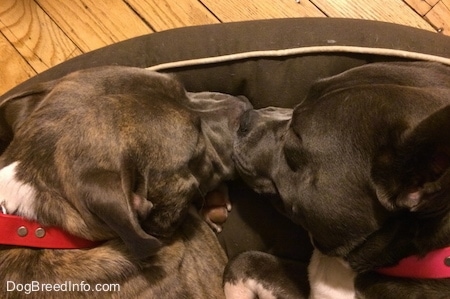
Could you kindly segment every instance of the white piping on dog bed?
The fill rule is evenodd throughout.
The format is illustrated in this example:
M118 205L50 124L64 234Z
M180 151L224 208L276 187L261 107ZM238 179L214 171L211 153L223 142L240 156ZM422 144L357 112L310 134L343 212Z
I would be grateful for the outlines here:
M373 55L398 57L416 60L422 60L426 61L439 62L450 66L450 59L434 55L395 49L362 47L354 46L312 46L310 47L304 47L274 50L251 51L218 56L185 60L170 62L147 67L148 70L157 71L185 67L212 64L242 60L252 58L260 58L281 57L321 53L334 53L332 52L343 53L372 54Z

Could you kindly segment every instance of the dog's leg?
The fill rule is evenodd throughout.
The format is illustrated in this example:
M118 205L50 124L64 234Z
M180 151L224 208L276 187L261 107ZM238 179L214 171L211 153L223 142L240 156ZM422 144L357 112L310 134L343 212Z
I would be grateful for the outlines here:
M309 278L311 289L310 299L351 299L355 298L354 281L356 275L350 267L341 259L324 255L315 248L308 269Z
M229 262L224 272L224 290L227 299L304 299L308 298L309 292L306 264L302 262L279 258L270 254L256 251L250 251L240 254Z
M225 295L226 299L277 299L269 290L265 289L263 285L257 281L253 279L248 279L244 280L240 280L237 284L227 283L224 286Z

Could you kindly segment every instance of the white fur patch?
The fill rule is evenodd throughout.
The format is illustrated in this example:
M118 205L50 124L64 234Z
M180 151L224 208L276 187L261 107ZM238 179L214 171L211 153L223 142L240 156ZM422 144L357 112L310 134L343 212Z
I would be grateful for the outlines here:
M316 249L315 249L312 256L311 261L308 268L308 272L311 289L310 299L351 299L355 298L354 281L356 274L349 266L347 263L340 258L327 256L322 254Z
M1 169L0 170L0 203L4 204L8 214L12 214L19 215L31 220L36 220L36 215L33 206L36 193L35 189L29 185L16 179L16 168L20 163L17 161Z
M224 287L225 295L226 299L277 299L270 290L265 289L262 285L255 280L251 279L246 279L246 281L240 280L237 284L225 283Z

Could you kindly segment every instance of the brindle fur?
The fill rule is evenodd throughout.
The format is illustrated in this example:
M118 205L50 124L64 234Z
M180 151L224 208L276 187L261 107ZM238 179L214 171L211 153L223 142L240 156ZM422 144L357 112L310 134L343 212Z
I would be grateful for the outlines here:
M96 297L137 298L218 298L224 297L221 285L221 279L226 257L211 229L193 213L189 211L193 198L203 196L234 175L234 168L231 158L231 146L239 116L251 106L247 100L216 93L187 93L179 82L170 76L129 67L102 67L76 72L56 81L45 83L7 99L0 106L0 142L4 151L0 159L0 169L17 161L15 179L31 186L37 192L31 206L41 224L59 227L75 235L89 239L106 241L101 245L93 249L58 250L19 248L3 245L0 250L0 293L2 298L17 298L24 293L6 292L6 280L24 284L36 281L43 283L86 282L93 285L97 283L116 283L120 285L120 293L65 292L66 298ZM25 298L40 298L59 297L61 293L35 292Z

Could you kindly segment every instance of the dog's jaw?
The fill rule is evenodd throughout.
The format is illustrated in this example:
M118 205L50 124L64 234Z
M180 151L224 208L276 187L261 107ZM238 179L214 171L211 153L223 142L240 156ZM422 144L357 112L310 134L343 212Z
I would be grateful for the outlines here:
M308 272L311 289L310 299L351 299L355 298L354 279L356 277L356 273L341 259L336 257L332 257L324 255L315 248L308 268Z
M16 214L30 220L36 220L37 216L34 207L34 203L36 195L36 191L32 186L17 179L16 175L18 166L21 163L17 161L8 165L0 170L0 202L8 214Z

